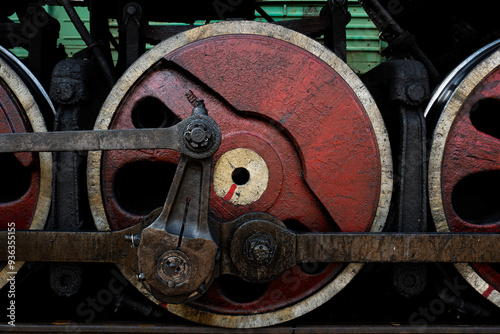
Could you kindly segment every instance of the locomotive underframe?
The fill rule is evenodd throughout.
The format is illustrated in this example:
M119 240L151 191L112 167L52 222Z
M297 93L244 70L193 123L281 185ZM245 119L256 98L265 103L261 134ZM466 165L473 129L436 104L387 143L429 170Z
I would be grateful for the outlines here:
M330 262L349 263L404 263L394 267L394 281L402 295L412 296L419 293L427 280L427 271L424 263L450 262L455 263L500 263L500 254L494 250L500 244L499 235L478 233L432 233L427 221L427 165L426 122L422 114L430 92L438 82L438 73L416 44L415 40L384 12L376 1L362 1L365 7L379 25L390 45L389 51L397 58L409 54L418 60L397 60L387 61L362 77L377 102L388 125L397 176L387 233L315 233L297 234L277 226L271 219L258 214L251 214L221 227L214 221L209 222L218 240L242 239L239 245L221 242L216 274L231 273L251 281L266 281L298 263ZM136 270L138 258L132 236L139 236L146 226L137 226L117 232L74 232L90 226L73 199L82 197L81 175L82 163L75 163L76 151L170 148L189 155L193 152L180 145L179 132L175 127L160 130L78 131L84 108L93 109L89 114L96 114L97 108L81 105L89 100L88 89L90 82L94 82L94 61L70 60L51 77L52 67L45 65L60 57L54 43L56 24L48 24L23 44L29 49L28 66L45 85L51 84L51 97L57 102L56 129L60 133L0 134L0 152L59 152L55 159L71 167L55 176L57 184L53 197L60 209L54 211L49 227L60 231L16 231L16 260L21 261L52 262L103 262L124 265ZM120 74L144 52L146 42L153 44L186 30L190 26L150 26L143 11L147 4L123 3L118 17L122 25L119 48L121 55L116 70ZM322 17L276 23L310 36L325 34L325 42L341 59L345 60L345 25L349 20L346 1L331 1L325 9ZM237 246L245 254L245 240L270 235L291 257L276 257L268 249L266 255L270 260L256 262L254 255L242 256L236 260L231 254ZM94 18L91 24L91 34L99 40L108 40L107 19L118 15L107 13L104 2L92 2L88 5ZM96 43L91 45L74 58L91 58L103 68L109 68L108 46ZM22 24L0 23L0 41L14 31L21 35ZM247 16L259 4L250 1L242 3L242 8L224 13ZM421 286L409 288L400 283L405 275L412 275ZM32 15L46 12L39 6L33 5ZM0 243L6 243L8 232L0 232ZM8 259L7 249L0 249L0 259ZM92 123L93 115L87 116L83 123ZM109 89L113 83L112 75L107 75ZM247 274L259 268L259 274L254 277ZM72 1L72 5L87 5L82 1ZM54 267L52 275L56 275L60 267ZM94 52L102 48L104 56ZM198 209L209 212L207 206ZM65 97L63 91L72 91Z

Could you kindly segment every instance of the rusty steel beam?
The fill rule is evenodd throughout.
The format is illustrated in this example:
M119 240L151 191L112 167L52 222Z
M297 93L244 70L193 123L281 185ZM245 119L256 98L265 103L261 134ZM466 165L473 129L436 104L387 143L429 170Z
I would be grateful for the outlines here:
M389 234L369 233L349 234L339 233L337 234L297 234L297 240L296 257L297 263L314 262L358 262L362 263L375 262L448 262L457 263L500 262L500 253L498 249L500 234L462 234L455 233Z
M78 232L44 231L20 231L10 232L4 231L0 232L0 259L7 261L10 255L17 261L48 262L89 262L112 263L121 264L135 269L136 257L136 251L131 248L131 243L126 240L126 236L135 234L140 232L142 228L140 224L127 229L114 232ZM16 250L8 247L13 244Z
M167 128L165 129L116 130L94 131L80 131L48 132L0 134L0 152L24 152L77 151L110 150L130 150L159 148L179 150L179 142L177 133Z
M451 234L433 233L411 234L363 233L353 234L349 233L325 234L318 233L296 234L290 233L289 241L280 246L289 248L289 254L295 254L295 263L318 262L357 262L361 263L376 262L422 262L487 263L500 262L500 253L497 248L500 243L500 234ZM131 249L131 243L125 240L125 236L140 233L142 227L138 225L128 229L115 232L63 232L41 231L15 231L16 261L81 262L109 262L127 265L135 268L135 250ZM3 230L0 234L0 261L8 259L8 232Z
M0 134L0 153L17 152L40 152L63 151L82 151L115 150L165 149L173 150L197 159L202 159L211 156L218 149L221 139L220 130L215 122L207 116L201 115L193 115L168 128L148 129L70 131L56 132L10 133ZM189 131L200 126L204 127L205 131L210 132L209 149L200 152L197 148L191 149L187 146L193 146Z
M331 19L328 17L315 17L313 18L307 18L290 20L273 22L272 23L298 32L308 36L314 36L323 34L325 30L331 27ZM147 40L151 41L154 45L164 40L177 34L194 28L196 26L186 25L171 25L167 26L149 25L145 25L141 28L141 32Z

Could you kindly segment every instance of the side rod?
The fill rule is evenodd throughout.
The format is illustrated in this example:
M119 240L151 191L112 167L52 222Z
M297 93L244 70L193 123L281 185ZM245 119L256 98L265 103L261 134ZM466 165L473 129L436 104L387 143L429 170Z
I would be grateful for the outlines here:
M500 234L444 233L415 233L399 234L377 233L318 233L296 234L291 232L285 245L281 246L290 248L290 254L295 254L295 263L314 262L343 262L347 263L392 262L422 262L487 263L500 262L500 253L497 248L500 243ZM135 269L136 251L125 237L141 233L141 226L137 225L128 229L114 232L76 232L32 231L0 232L0 261L7 261L10 254L18 261L61 262L107 262L127 265ZM9 245L15 245L15 251L9 252Z
M59 262L91 262L112 263L124 265L135 269L136 263L136 250L131 247L131 243L126 240L126 236L137 234L142 230L142 226L139 224L130 228L114 232L72 232L50 231L15 231L13 230L0 232L0 260L6 261Z

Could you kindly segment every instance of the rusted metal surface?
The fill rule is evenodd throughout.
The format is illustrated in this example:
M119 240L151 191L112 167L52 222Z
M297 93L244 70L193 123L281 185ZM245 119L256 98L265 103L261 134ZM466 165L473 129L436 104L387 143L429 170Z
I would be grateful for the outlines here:
M20 152L55 151L112 150L143 149L154 148L158 146L169 149L179 149L179 143L176 139L176 133L168 129L147 129L138 131L126 130L102 131L69 131L54 133L37 133L5 135L0 137L0 146L2 152Z
M500 97L500 90L498 86L500 79L500 70L496 70L487 76L464 102L453 122L448 135L448 141L444 150L442 165L443 198L444 208L448 218L448 223L452 231L473 232L500 232L500 225L493 213L486 211L483 217L479 217L481 208L477 207L475 211L468 212L454 206L458 205L453 197L453 191L461 181L473 174L500 170L500 140L495 133L488 133L478 125L473 123L475 115L486 114L483 123L490 121L487 108L494 108L494 104ZM491 107L481 105L480 100L493 101ZM487 123L482 125L487 128Z
M173 171L170 167L186 161L170 150L200 152L211 132L198 124L183 129L184 142L177 147L154 144L119 146L118 142L142 133L128 134L108 145L99 142L98 133L94 143L80 145L113 152L92 152L88 170L98 169L88 174L90 210L94 210L97 228L119 230L132 225L131 233L118 238L118 232L77 235L51 232L16 233L25 249L16 254L32 260L38 256L52 260L114 262L131 270L122 271L133 284L137 283L134 249L126 246L150 247L139 255L142 267L154 268L146 274L139 270L139 280L160 278L170 288L183 284L195 256L203 269L192 287L186 284L181 292L188 296L198 286L203 291L215 261L220 261L216 273L221 276L204 299L185 306L160 305L186 318L205 324L234 327L266 326L296 318L328 300L351 280L364 262L481 261L489 264L471 265L460 263L459 270L481 294L499 305L497 234L426 234L422 235L366 234L383 230L392 191L391 158L383 124L371 98L360 82L347 75L343 63L318 45L305 42L300 35L282 34L282 27L248 29L250 22L228 23L191 30L167 42L137 63L117 85L103 109L96 130L175 127L186 115L196 97L206 97L224 128L224 141L212 164L220 183L214 182L210 207L215 241L223 248L220 258L200 244L213 239L209 232L201 238L183 238L184 234L198 235L201 230L186 224L187 206L201 193L205 204L192 208L194 213L207 213L209 184L200 192L197 176L186 172L190 182L181 183L189 197L171 202L176 222L165 219L141 232L138 224L167 194L153 188L168 189L172 182L156 182ZM463 165L456 166L440 160L450 174L465 173L457 178L444 176L439 185L453 203L438 213L437 226L444 225L453 232L498 231L498 173L500 169L495 138L500 137L494 126L478 127L473 119L482 106L474 104L458 126L450 131L451 156ZM111 42L122 49L115 74L119 75L144 52L144 23L140 20L171 19L189 22L199 19L253 18L255 1L230 2L230 7L219 7L221 2L188 1L180 11L170 11L167 4L143 0L144 13L127 8L92 10L91 38L108 42L108 18L113 17L121 23L119 47L111 35ZM426 227L426 193L421 191L423 175L413 177L407 170L423 171L407 157L415 153L419 161L426 157L420 130L415 127L414 146L401 149L403 165L398 174L411 184L399 194L399 231L414 232ZM327 1L334 13L331 17L280 23L309 35L322 35L327 29L326 42L345 61L345 24L348 19L346 0ZM435 69L418 47L412 35L400 28L378 1L363 1L390 46L387 50L396 56L411 54L425 63L436 81ZM492 176L494 212L476 220L463 215L462 202L454 200L465 179L478 174ZM397 324L385 326L284 326L255 332L408 332L479 331L483 329L429 326L416 328ZM30 41L28 62L42 78L52 71L52 66L43 67L65 55L54 57L56 28L42 29ZM212 328L116 325L120 331L229 332ZM41 163L45 152L33 154L15 150L10 155L23 165ZM495 101L499 76L473 92L459 92L462 96L491 95ZM419 87L399 85L410 100L421 102ZM47 216L35 213L32 220L22 220L21 225L40 226ZM69 327L65 331L114 331L108 327ZM305 265L319 262L336 262L311 273ZM138 105L151 98L158 102L145 108L147 115L138 115ZM148 167L161 162L158 173L145 181L136 176L150 175ZM15 7L19 15L29 1L21 0L15 5L4 5L8 13ZM161 28L151 33L158 42L173 31ZM154 205L139 209L128 204L152 198ZM89 49L74 57L85 57L101 48L91 41ZM132 173L123 171L137 162L150 166ZM126 184L137 181L143 188L117 187L120 180ZM455 214L462 220L450 227L447 220ZM472 133L469 124L478 130L470 143L464 138ZM51 193L40 185L44 175L40 172L39 194ZM202 224L207 233L207 218L190 220ZM157 109L161 112L148 119L148 111ZM239 288L232 297L226 285ZM212 166L209 162L203 162L204 175ZM241 277L248 282L226 279L232 275ZM28 213L9 210L16 218ZM42 142L50 135L28 139ZM253 298L241 301L242 291ZM420 201L414 206L407 193ZM75 147L65 142L58 149ZM160 285L157 300L166 289ZM26 121L26 132L35 131ZM43 202L35 196L28 194L32 201ZM186 301L185 297L163 301ZM418 228L405 228L408 221ZM171 194L176 195L174 179ZM7 28L20 32L13 24ZM438 200L432 196L431 207ZM132 194L126 203L121 199ZM84 1L72 1L84 6Z
M297 236L297 262L399 262L500 262L500 255L497 248L500 243L500 234L446 234L426 233L424 234L352 234L322 235L314 236L305 234Z
M277 225L256 220L240 232L245 240L256 233L269 234L277 239L277 250L282 256L273 258L277 262L284 261L281 270L285 270L287 266L308 262L408 262L415 263L419 262L488 263L500 262L500 253L495 249L500 242L500 234L438 233L408 234L394 234L378 233L296 234ZM138 225L125 230L114 232L61 232L39 231L18 231L16 235L16 258L20 261L59 262L111 262L119 264L132 264L130 256L136 250L124 251L132 246L124 236L140 233L142 226ZM245 254L245 242L233 241L232 252ZM3 245L7 244L8 232L0 232L0 239ZM253 263L252 259L247 259L247 266L266 268L266 266ZM0 259L7 259L7 247L0 249ZM233 264L243 260L231 255ZM277 238L278 232L282 235Z
M294 233L273 222L258 216L250 214L248 217L249 221L244 222L241 226L237 223L238 227L230 238L231 242L228 249L232 264L229 268L220 268L222 272L238 275L243 279L250 282L266 282L275 279L281 275L288 269L293 267L296 263L294 254L296 253L295 246L296 242ZM256 261L254 248L256 244L252 245L253 242L260 241L260 244L266 248L269 253L265 262ZM232 272L228 271L232 268L236 268Z
M380 164L375 136L359 99L332 68L327 67L324 63L303 53L301 49L291 44L278 40L268 43L265 37L248 35L244 38L230 35L205 40L192 46L182 48L165 57L191 73L224 98L235 110L256 112L285 128L293 139L299 152L295 152L284 146L272 143L272 147L281 157L283 167L292 163L292 157L286 159L283 155L300 154L304 177L309 186L329 212L338 227L344 231L366 231L370 226L373 214L378 204L379 192L373 189L380 189ZM264 124L257 126L253 120L245 129L233 120L216 119L226 138L240 131L253 132L259 128L261 135L269 127ZM303 207L305 199L301 196L295 201L288 198L287 207ZM337 193L332 194L331 184L336 184ZM300 171L289 171L287 178ZM309 121L313 119L316 126L311 127ZM304 63L308 63L308 70L304 71ZM299 80L308 84L296 85ZM160 82L159 74L153 80ZM283 190L287 195L291 195L289 191ZM283 137L278 133L275 137Z
M210 231L208 223L209 197L211 174L211 159L196 161L183 156L180 161L164 207L157 219L142 232L138 251L138 272L145 277L141 281L156 298L166 303L182 303L198 297L205 292L214 277L218 247Z
M192 148L188 149L179 135L189 126L193 119L186 119L177 125L169 128L159 129L123 130L91 131L72 131L39 133L16 133L5 135L0 135L0 152L4 153L19 152L39 152L62 151L84 151L107 150L122 150L155 149L157 148L174 150L193 157L202 158L213 153L219 145L214 145L214 149L208 151L211 153L196 153ZM211 126L216 128L216 124L212 122ZM216 142L219 137L213 136Z
M121 264L132 268L136 268L136 250L131 247L130 243L126 240L125 236L135 234L141 232L142 225L137 225L129 229L113 232L83 232L17 231L15 235L16 245L16 261L57 262L100 262ZM8 238L8 232L0 232L1 247L0 252L0 258L5 261L8 257L8 248L6 247Z

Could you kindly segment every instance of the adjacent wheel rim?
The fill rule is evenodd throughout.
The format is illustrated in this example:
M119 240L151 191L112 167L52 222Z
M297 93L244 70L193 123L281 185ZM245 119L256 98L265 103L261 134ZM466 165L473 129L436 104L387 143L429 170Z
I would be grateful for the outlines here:
M191 98L203 97L211 116L215 118L222 130L223 140L221 147L214 157L214 177L222 173L211 192L211 212L223 220L230 220L249 211L264 211L279 217L282 212L276 208L283 204L287 181L283 176L292 165L301 170L307 183L314 191L306 199L318 204L313 210L324 226L310 229L320 231L331 230L321 211L325 210L335 218L336 228L345 231L382 231L387 215L392 191L392 170L390 148L383 121L373 100L364 86L351 69L323 46L300 34L274 25L251 22L222 22L190 30L163 42L138 60L118 82L105 103L97 120L95 129L128 128L146 124L155 127L165 126L189 115ZM301 133L312 131L311 125L299 133L288 127L291 123L300 128L296 114L273 108L263 113L265 98L253 99L245 88L237 87L239 80L218 80L215 74L220 67L208 53L218 48L225 54L218 57L224 62L231 58L230 52L250 52L253 47L260 52L259 57L279 57L284 50L293 49L299 61L310 59L304 66L325 68L335 76L328 81L338 80L342 96L350 96L347 105L335 104L337 108L360 109L356 119L348 121L365 126L346 125L358 146L349 146L344 138L337 139L328 134L330 148L321 137L322 152L315 152ZM293 304L281 303L274 307L260 303L256 309L251 309L250 303L238 302L240 309L235 311L223 305L206 305L210 299L222 299L215 288L199 300L187 305L161 305L171 312L187 319L203 324L234 328L267 326L293 319L321 305L342 289L361 270L362 264L351 264L344 267L332 263L324 275L327 282L312 284L312 292L294 300ZM119 224L112 218L121 213L119 204L114 212L107 209L114 190L110 188L116 179L128 174L103 171L103 166L121 165L120 152L107 156L101 152L91 152L89 156L88 175L89 199L97 227L101 230L119 229L135 223L142 216L138 210L127 215L129 222ZM356 175L342 179L339 167L326 165L327 171L311 165L310 161L329 162L336 152L339 156L351 151L353 156L364 154L366 160L348 169L356 171ZM367 203L347 205L345 209L338 209L330 196L331 189L325 185L333 176L337 177L336 186L347 193L353 190L349 186L361 188ZM245 179L254 173L269 181L254 182L247 192L241 192L242 202L235 202L233 187L246 185ZM171 154L167 159L162 151L136 154L137 161L154 160L161 156L171 164L175 164L176 154ZM224 163L217 165L217 161L227 161L237 169L247 169L248 176L244 173L235 178L224 175ZM143 113L137 116L142 104L161 110L160 114L171 115L162 118ZM327 129L319 114L311 139L317 138L319 132L326 135ZM145 294L152 298L135 279L135 273L122 268L125 275ZM148 76L155 78L160 72L169 83L168 89L154 81L149 81ZM253 66L250 62L243 67L239 62L230 67L239 75ZM367 161L372 162L373 172L364 179ZM150 99L151 95L169 106L165 110ZM293 283L294 273L290 272L279 279ZM172 106L170 100L182 89L178 104ZM249 166L248 157L258 157L259 163ZM298 152L296 157L282 158L285 152ZM173 82L190 82L178 90ZM247 131L243 131L241 127L248 117L250 121ZM351 215L361 214L359 227ZM271 298L270 290L265 290L264 297ZM295 207L287 210L300 210L300 200ZM211 60L201 65L203 56ZM167 76L180 76L169 82ZM370 184L361 186L359 178ZM168 68L168 75L162 72L163 66ZM142 83L141 90L135 86L138 82ZM227 82L236 85L227 88ZM246 87L253 84L244 81ZM336 121L344 121L341 115ZM232 124L238 130L229 129ZM347 154L344 160L349 164Z
M500 149L500 139L498 133L492 130L492 126L497 126L499 118L496 114L500 109L500 91L496 84L500 79L500 51L493 52L488 48L484 48L489 56L485 58L478 53L479 61L452 90L449 98L445 104L434 133L429 163L429 187L430 205L437 232L491 232L498 233L500 229L500 218L497 213L498 202L493 191L500 173L500 160L498 156ZM457 264L456 267L463 277L483 296L500 307L500 274L496 265L480 264Z
M52 176L52 158L50 153L17 153L13 154L2 154L2 167L4 171L4 184L9 183L8 190L0 195L0 229L23 230L28 229L39 230L43 229L49 213L51 198ZM25 132L47 132L44 116L53 117L54 111L51 103L43 89L30 72L11 54L0 46L0 133ZM25 262L15 261L15 254L10 262L4 263L0 272L0 287L4 286L9 278L20 270Z

